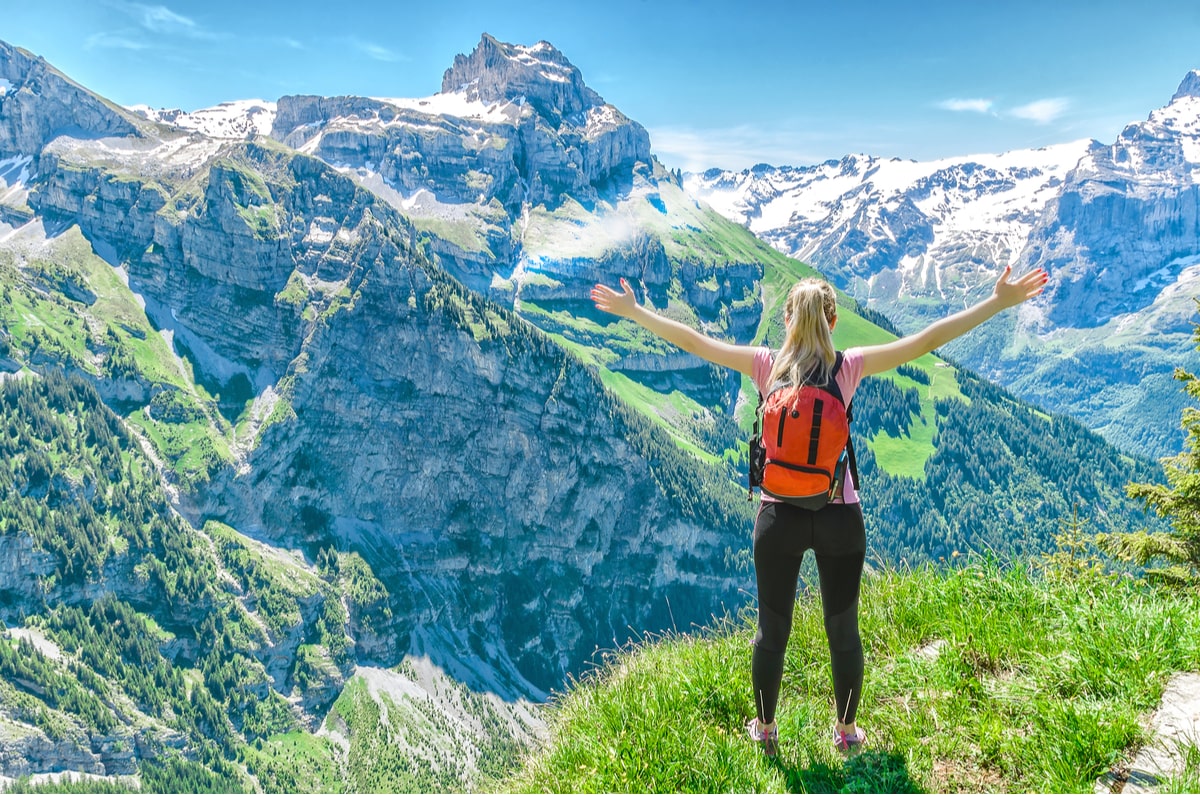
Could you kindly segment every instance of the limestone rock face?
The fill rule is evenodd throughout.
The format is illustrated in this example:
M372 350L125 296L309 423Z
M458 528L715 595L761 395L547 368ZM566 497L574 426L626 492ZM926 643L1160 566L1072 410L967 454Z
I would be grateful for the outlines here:
M390 666L415 649L448 668L455 659L475 659L478 682L514 694L546 693L600 648L626 638L629 627L658 628L706 621L721 603L735 603L745 575L712 563L740 541L727 535L736 522L712 527L687 518L658 478L636 422L606 395L597 378L523 320L470 294L414 247L412 229L392 208L319 160L245 142L222 150L186 209L144 199L160 193L126 174L123 186L101 172L66 167L68 152L30 202L49 218L77 221L99 249L121 246L131 285L146 301L147 311L187 346L198 378L221 384L233 372L279 391L289 418L267 425L236 467L218 473L187 510L191 516L218 519L288 548L354 550L363 555L389 592L390 618L353 616L359 662ZM660 246L640 248L647 270L662 269ZM282 671L285 663L266 659L269 670Z
M543 115L550 119L560 119L605 104L600 96L585 85L581 73L553 46L544 41L530 47L502 43L486 33L472 54L456 56L452 67L445 72L442 84L442 93L462 91L470 98L489 103L506 101L524 97Z
M40 579L53 570L56 565L52 555L46 551L34 548L32 539L26 535L1 534L0 539L0 592L14 600L37 602L42 598Z
M52 67L43 59L17 47L0 41L0 155L17 155L34 156L55 136L73 127L88 134L107 136L138 135L138 129L130 115L74 83Z

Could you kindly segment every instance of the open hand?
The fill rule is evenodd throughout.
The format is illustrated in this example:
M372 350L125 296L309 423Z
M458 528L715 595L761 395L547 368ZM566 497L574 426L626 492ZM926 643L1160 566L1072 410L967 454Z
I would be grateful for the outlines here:
M1037 268L1025 274L1013 282L1008 281L1012 271L1011 266L1007 266L995 285L994 294L1005 308L1015 306L1041 293L1049 279L1048 273L1042 268Z
M632 316L637 306L636 298L630 285L625 278L620 278L621 293L603 284L596 284L591 291L591 297L597 309L622 317L628 318Z

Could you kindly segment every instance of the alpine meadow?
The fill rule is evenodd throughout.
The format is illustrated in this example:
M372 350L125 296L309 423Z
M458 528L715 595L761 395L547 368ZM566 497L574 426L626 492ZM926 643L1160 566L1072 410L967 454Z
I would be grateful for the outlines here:
M23 48L0 43L0 790L11 792L341 792L1090 791L1103 779L1117 792L1155 739L1148 722L1174 675L1200 671L1196 350L1200 255L1200 70L1187 74L1171 102L1109 144L1097 142L927 164L852 156L822 164L687 173L659 162L646 129L603 99L553 44L507 44L485 33L469 54L450 54L439 92L420 98L290 95L189 111L118 106ZM712 365L593 305L589 289L625 278L653 311L728 343L781 346L787 293L798 279L819 275L837 288L836 348L884 344L987 294L1005 265L1049 270L1047 292L956 343L862 382L851 404L869 552L862 599L867 750L847 759L828 745L832 692L815 568L806 560L785 665L780 754L769 760L746 738L756 597L750 540L759 498L747 496L748 444L759 394L751 378ZM1193 735L1169 750L1181 764L1157 775L1158 792L1200 789L1200 749Z

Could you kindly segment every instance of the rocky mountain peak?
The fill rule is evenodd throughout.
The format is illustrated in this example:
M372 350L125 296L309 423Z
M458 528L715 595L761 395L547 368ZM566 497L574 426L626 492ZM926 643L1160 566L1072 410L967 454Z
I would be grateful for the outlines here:
M32 156L64 128L75 127L95 136L122 136L139 134L131 115L76 84L41 58L0 40L0 157L14 154Z
M1175 94L1172 98L1173 101L1186 97L1200 98L1200 69L1196 69L1190 71L1184 78Z
M485 33L471 55L457 55L451 68L444 73L442 93L464 91L469 98L489 102L525 100L543 115L556 120L605 104L599 95L585 85L580 71L557 49L544 40L529 47L504 43Z

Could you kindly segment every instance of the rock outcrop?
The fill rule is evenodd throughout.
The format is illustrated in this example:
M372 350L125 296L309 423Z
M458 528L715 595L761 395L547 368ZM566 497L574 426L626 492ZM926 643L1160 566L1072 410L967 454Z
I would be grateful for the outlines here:
M34 156L58 134L106 136L139 135L138 128L131 114L77 85L40 58L20 48L0 41L0 157L16 155Z

